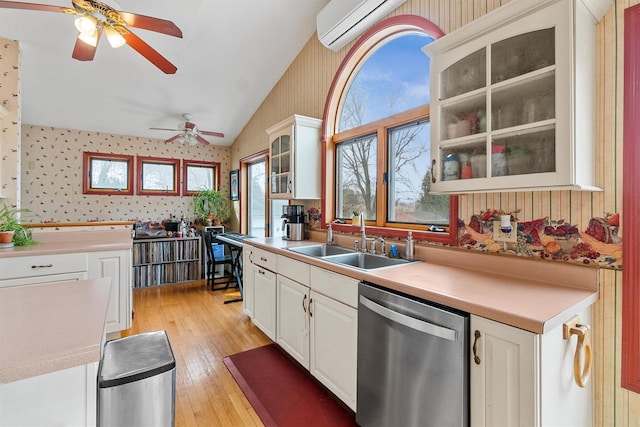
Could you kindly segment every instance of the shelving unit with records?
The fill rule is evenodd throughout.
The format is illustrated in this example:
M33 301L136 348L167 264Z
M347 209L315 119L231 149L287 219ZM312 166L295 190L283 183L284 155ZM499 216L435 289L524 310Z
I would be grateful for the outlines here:
M185 238L168 238L138 239L134 240L132 253L133 287L140 288L200 280L200 268L201 248L200 237L187 237Z

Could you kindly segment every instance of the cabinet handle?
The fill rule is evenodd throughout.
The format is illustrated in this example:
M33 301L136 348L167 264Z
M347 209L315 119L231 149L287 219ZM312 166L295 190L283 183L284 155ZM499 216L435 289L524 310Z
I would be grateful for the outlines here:
M592 361L592 353L588 338L589 326L582 324L577 324L569 330L569 335L576 335L578 339L574 359L574 379L579 387L584 388L588 381L590 376Z
M258 269L258 273L262 275L265 275L266 274L265 271L264 271L260 269Z
M435 173L436 165L436 160L434 159L432 159L431 172L431 177L432 183L436 183L436 177Z
M312 309L311 311L313 299L311 297L309 300L308 308L309 312L309 316L311 317L313 316Z
M481 334L479 330L475 330L474 335L473 352L474 360L474 361L478 366L481 362L481 360L477 354L477 343L480 338L481 338Z
M32 269L45 268L49 268L53 267L53 264L48 264L44 265L32 265L31 267Z
M266 260L268 259L264 257L260 257L260 260L264 262L268 261Z
M302 306L303 310L306 314L307 311L306 308L305 303L307 296L306 294L305 294L302 301Z

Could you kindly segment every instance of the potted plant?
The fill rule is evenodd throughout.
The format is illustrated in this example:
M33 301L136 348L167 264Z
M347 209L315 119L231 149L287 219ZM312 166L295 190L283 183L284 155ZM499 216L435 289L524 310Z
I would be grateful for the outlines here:
M227 221L231 215L230 198L226 192L218 190L202 190L194 194L193 199L194 212L197 217L203 220L214 220L221 223Z
M20 220L20 214L31 212L27 209L10 208L5 203L0 210L0 244L8 244L13 242L14 245L19 246L30 245L35 243L32 238L31 230L21 225Z

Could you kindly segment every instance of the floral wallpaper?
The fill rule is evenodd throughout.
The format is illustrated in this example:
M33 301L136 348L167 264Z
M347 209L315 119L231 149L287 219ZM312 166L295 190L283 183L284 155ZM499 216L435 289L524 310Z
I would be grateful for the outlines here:
M4 110L0 112L0 195L7 198L3 200L8 204L15 206L20 204L20 182L18 178L20 173L19 159L20 147L20 81L19 74L20 50L18 42L0 38L0 104Z
M182 145L176 142L166 143L162 140L95 132L28 125L22 125L22 207L27 208L39 215L42 221L53 222L124 221L162 221L171 215L192 217L191 197L175 196L145 196L83 195L82 190L82 166L83 152L93 152L217 162L221 163L220 188L228 191L230 155L229 147L196 145ZM182 169L179 176L182 180Z

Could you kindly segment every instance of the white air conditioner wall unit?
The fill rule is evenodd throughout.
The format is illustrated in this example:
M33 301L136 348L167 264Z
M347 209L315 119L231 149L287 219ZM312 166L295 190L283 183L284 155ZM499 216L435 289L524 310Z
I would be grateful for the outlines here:
M334 51L339 50L393 10L407 0L332 0L317 14L317 32L320 42L328 48Z

